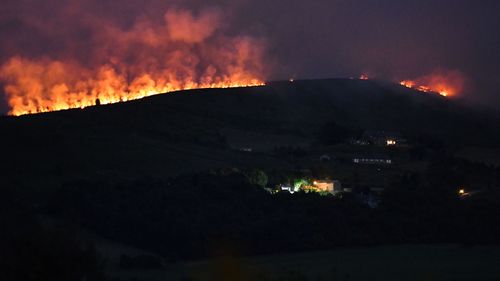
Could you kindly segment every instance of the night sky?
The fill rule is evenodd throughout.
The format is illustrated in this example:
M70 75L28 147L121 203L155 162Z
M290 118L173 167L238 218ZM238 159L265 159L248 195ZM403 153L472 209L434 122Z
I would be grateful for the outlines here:
M90 45L91 31L85 28L87 21L109 23L126 28L138 19L161 20L166 11L173 8L188 9L196 15L201 10L216 11L222 18L221 27L227 35L249 35L262 41L265 46L266 79L357 77L364 72L371 77L395 81L420 77L437 71L461 73L465 79L465 88L460 97L472 103L486 104L495 107L500 106L500 0L472 0L412 1L397 0L349 1L322 0L308 1L299 0L279 1L228 0L210 1L126 0L122 1L102 0L81 1L53 0L44 1L28 0L5 0L0 11L0 65L15 55L26 57L53 57L62 54L75 60L84 60L87 50L95 47ZM0 106L0 112L6 112L8 108L4 101Z

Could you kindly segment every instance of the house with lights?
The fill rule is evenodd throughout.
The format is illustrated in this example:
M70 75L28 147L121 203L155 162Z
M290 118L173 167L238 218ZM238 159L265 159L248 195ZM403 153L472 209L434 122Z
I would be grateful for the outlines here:
M371 144L379 146L398 146L403 145L407 143L407 140L402 137L400 133L396 132L386 131L365 131L362 138L365 142L369 142Z
M311 185L305 186L303 188L304 190L309 191L323 193L328 193L333 195L337 195L343 191L342 186L340 181L336 180L314 180Z
M343 190L341 182L337 180L315 180L311 182L307 180L303 179L299 179L292 185L283 185L279 186L279 191L284 192L288 192L292 194L296 192L302 191L309 192L315 192L325 194L329 194L336 195L344 191Z

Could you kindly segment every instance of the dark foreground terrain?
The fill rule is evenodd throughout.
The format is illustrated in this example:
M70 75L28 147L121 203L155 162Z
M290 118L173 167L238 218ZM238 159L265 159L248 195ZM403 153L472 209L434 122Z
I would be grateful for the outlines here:
M114 276L131 278L133 276L150 280L287 280L318 280L327 281L332 280L371 281L398 281L402 280L415 281L429 280L442 281L464 281L468 280L483 281L496 280L500 274L497 264L500 254L500 248L491 246L470 248L453 245L402 245L398 246L385 246L357 249L339 249L334 251L306 253L245 258L239 258L227 256L209 260L175 264L160 270L138 271L117 269L111 272Z
M168 280L249 280L244 273L230 272L223 276L206 274L206 268L194 266L188 273L180 269L191 261L220 257L222 270L240 267L234 257L338 249L333 253L293 256L293 264L282 265L287 258L260 258L256 261L264 272L251 280L341 280L365 280L367 271L385 270L381 264L366 262L377 260L388 268L389 275L373 275L372 280L492 280L496 273L491 267L497 256L500 233L500 169L489 161L483 161L478 151L498 151L500 135L497 116L469 108L436 95L425 94L384 82L334 79L313 81L277 82L254 88L197 90L157 96L127 103L27 116L0 118L0 144L2 148L0 215L0 280L104 280L108 279L137 280ZM302 181L326 178L340 180L346 192L334 195L280 192L280 186ZM404 144L391 147L363 141L370 131L391 131L404 138ZM357 165L353 159L377 154L392 160L391 164ZM451 243L455 246L429 246L361 249L383 245L442 245ZM402 256L422 267L405 265ZM318 272L309 260L316 264L328 264ZM435 266L425 260L436 254ZM287 267L277 271L267 270L276 266Z

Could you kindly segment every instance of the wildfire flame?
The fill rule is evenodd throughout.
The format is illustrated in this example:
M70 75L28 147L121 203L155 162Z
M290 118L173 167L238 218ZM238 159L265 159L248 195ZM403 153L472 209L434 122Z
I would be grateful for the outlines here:
M451 97L460 94L463 89L464 85L464 79L463 75L459 72L455 71L447 72L442 71L418 78L414 80L404 80L399 83L405 87L414 89L422 92L431 93L436 93L444 97Z
M369 80L369 79L368 75L364 74L360 75L359 79L362 80Z
M220 30L219 13L211 11L205 11L196 16L192 12L185 10L169 10L165 15L163 23L159 24L146 20L137 21L133 26L126 29L100 21L91 21L91 37L93 44L86 60L66 55L54 58L43 56L32 58L21 56L11 57L0 66L0 80L4 85L7 101L11 109L9 115L19 115L86 107L98 104L107 104L137 99L161 93L198 88L221 88L255 86L263 85L263 45L260 40L246 36L227 36Z
M421 85L417 85L416 82L409 80L404 80L400 82L400 85L405 86L405 87L415 89L422 92L431 93L437 93L442 96L446 97L450 95L450 91L446 86L442 87L440 87L440 90L434 89L428 86Z

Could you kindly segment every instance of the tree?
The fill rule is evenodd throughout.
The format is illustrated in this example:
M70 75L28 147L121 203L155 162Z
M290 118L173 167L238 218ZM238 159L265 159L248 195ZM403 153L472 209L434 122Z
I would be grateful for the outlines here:
M268 182L268 178L266 174L262 170L256 169L251 169L253 170L245 171L244 174L248 180L251 184L257 185L263 188L265 188L266 187Z

